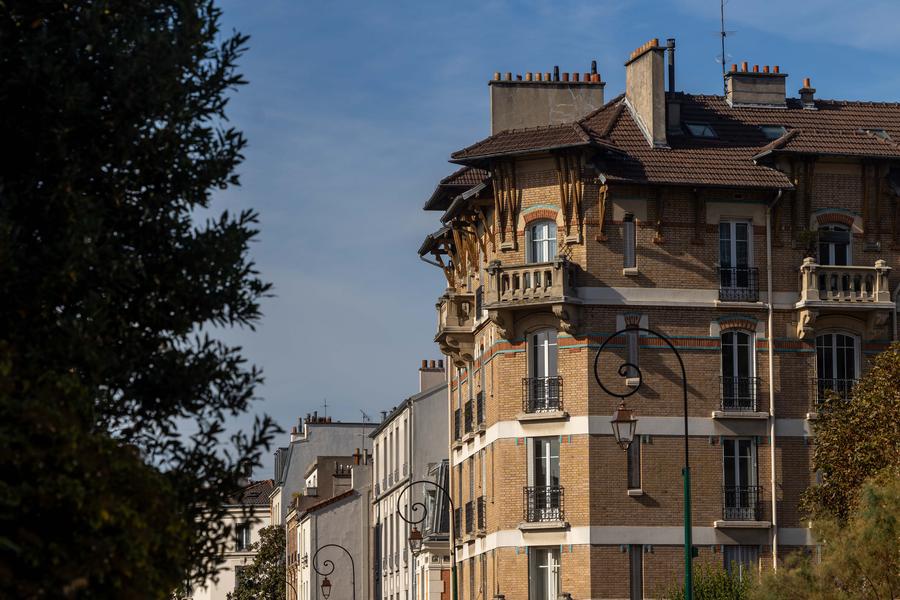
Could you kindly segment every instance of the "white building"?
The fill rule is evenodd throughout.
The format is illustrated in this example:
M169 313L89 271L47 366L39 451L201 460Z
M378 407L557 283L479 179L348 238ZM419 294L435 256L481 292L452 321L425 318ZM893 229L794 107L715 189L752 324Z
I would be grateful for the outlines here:
M226 600L227 594L234 591L241 569L250 564L255 555L252 545L260 540L259 531L270 525L270 517L269 496L273 488L273 480L264 480L257 482L253 482L243 488L232 504L226 505L226 522L233 527L233 533L225 548L224 561L219 572L217 581L208 580L204 585L194 589L191 596L192 600Z
M446 375L442 360L438 363L423 361L420 371L420 392L395 407L372 433L374 461L373 478L374 485L373 516L374 529L373 544L373 598L384 600L440 599L440 592L435 596L418 594L415 561L408 550L408 538L411 527L398 512L398 507L408 517L421 517L421 513L411 515L408 511L409 506L426 498L426 492L433 492L435 487L419 484L404 492L410 482L432 478L429 472L446 459L449 433ZM438 550L438 556L449 556L449 544L444 551ZM422 531L423 523L417 526Z

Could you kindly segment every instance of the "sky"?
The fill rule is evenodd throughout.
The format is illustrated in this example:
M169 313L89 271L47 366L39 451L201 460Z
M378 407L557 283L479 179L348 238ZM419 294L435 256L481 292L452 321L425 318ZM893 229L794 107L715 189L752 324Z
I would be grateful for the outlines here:
M608 100L624 91L624 62L632 50L652 38L676 37L676 88L691 93L721 93L719 0L499 0L436 2L425 0L222 0L224 30L250 34L249 48L239 66L249 83L232 96L228 117L250 140L240 169L241 186L217 193L213 211L253 208L260 213L260 235L250 251L265 279L274 283L274 296L262 301L263 318L254 331L243 329L221 332L222 340L242 347L248 360L263 369L265 379L252 412L270 414L286 431L302 416L315 410L345 421L373 420L418 390L417 370L421 360L441 358L433 339L436 326L435 302L446 285L440 270L419 260L416 251L426 234L439 227L439 214L420 209L439 179L454 171L448 154L489 135L488 82L494 72L585 71L597 60ZM794 96L806 76L821 98L900 101L900 69L895 68L900 42L900 3L895 0L810 0L792 3L781 0L730 0L726 5L727 63L778 64L788 75L788 94ZM257 477L272 476L269 455ZM232 425L239 427L251 421L249 414Z

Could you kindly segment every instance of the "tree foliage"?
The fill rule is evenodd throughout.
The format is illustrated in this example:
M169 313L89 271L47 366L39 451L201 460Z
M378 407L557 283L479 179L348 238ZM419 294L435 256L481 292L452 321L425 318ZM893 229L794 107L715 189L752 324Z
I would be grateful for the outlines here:
M260 530L260 541L254 543L251 549L256 552L253 561L242 572L240 580L234 592L228 594L228 600L284 600L285 596L286 577L284 564L285 548L285 532L283 527L277 526L270 526Z
M810 488L804 498L804 505L810 514L817 517L845 519L852 511L854 501L863 482L889 467L900 468L900 344L894 343L890 349L874 357L870 368L854 387L852 400L848 402L833 395L826 399L815 426L814 466L821 472L821 484Z
M890 468L861 487L852 511L844 523L836 519L820 520L815 523L816 534L822 545L822 556L819 562L803 554L794 555L778 573L768 573L752 596L753 600L826 600L893 599L900 597L900 478L896 471Z
M224 420L247 411L262 376L239 352L208 334L211 327L252 326L259 318L259 299L269 291L247 254L256 232L256 213L225 214L201 224L195 215L209 208L213 191L235 185L246 139L224 120L229 91L245 82L235 68L248 38L219 31L220 12L212 0L0 0L0 126L7 151L0 167L0 435L5 447L0 456L0 597L166 597L180 581L209 576L218 565L226 535L221 506L248 465L256 464L276 429L268 418L258 418L251 432L234 436L225 449Z
M720 565L706 562L697 564L693 572L693 599L698 600L746 600L749 596L753 582L750 577L739 577L735 568L729 573ZM672 600L684 600L685 596L683 583L675 583L662 593L660 597Z

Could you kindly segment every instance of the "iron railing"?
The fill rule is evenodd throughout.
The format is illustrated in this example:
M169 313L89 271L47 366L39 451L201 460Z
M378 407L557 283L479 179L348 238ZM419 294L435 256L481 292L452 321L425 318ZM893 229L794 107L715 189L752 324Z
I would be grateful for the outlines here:
M760 502L762 495L762 488L759 486L723 486L723 519L729 521L759 521L761 516Z
M729 411L757 411L758 407L758 401L759 377L728 377L720 376L721 404L722 410Z
M465 534L471 534L474 530L474 501L469 501L465 503Z
M473 430L473 403L470 399L464 403L464 429L465 433L471 433Z
M461 409L454 409L454 440L461 440Z
M852 390L857 380L853 379L829 378L813 378L813 388L816 400L817 408L820 408L826 398L835 395L842 400L850 400L852 397Z
M564 488L560 486L527 486L523 488L524 518L525 522L537 522L560 521L564 519Z
M477 515L477 520L476 524L477 530L482 531L486 531L486 505L484 496L480 496L476 499Z
M562 377L557 376L553 377L523 378L523 412L529 414L534 413L558 411L563 409L562 394L563 384Z
M753 267L738 267L736 268L719 268L719 276L720 282L719 301L747 302L757 302L759 298L758 269Z
M483 307L483 286L478 286L475 291L474 298L475 310L474 317L476 321L481 318Z
M476 424L480 430L486 421L485 418L484 391L479 391L476 397Z

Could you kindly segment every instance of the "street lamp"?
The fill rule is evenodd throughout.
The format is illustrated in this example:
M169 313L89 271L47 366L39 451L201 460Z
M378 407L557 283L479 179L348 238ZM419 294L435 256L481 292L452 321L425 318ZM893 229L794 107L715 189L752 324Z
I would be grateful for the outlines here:
M684 465L682 470L684 489L684 547L685 577L684 582L685 600L693 600L692 563L693 556L691 522L691 506L688 427L688 390L685 366L680 354L670 340L662 334L643 327L628 327L611 334L600 346L596 354L594 364L594 377L604 392L622 400L611 421L614 436L618 445L626 451L634 439L637 421L625 404L625 399L638 391L643 383L642 373L637 366L627 362L621 365L617 371L620 376L637 374L637 385L626 392L620 393L608 389L601 380L600 371L600 359L603 351L611 341L629 332L644 332L660 339L675 354L681 369L683 395L684 444ZM629 386L634 385L629 380Z
M419 554L422 548L423 540L422 534L414 524L413 526L408 539L409 548L413 555L416 556Z
M319 575L325 577L320 587L323 595L326 600L329 598L332 588L332 584L327 577L335 571L335 564L329 559L324 560L322 564L322 570L319 569L317 558L318 554L324 549L332 547L342 550L349 557L351 568L351 575L352 597L355 600L356 596L355 571L355 565L352 554L344 547L339 544L330 543L319 547L313 555L311 562L314 570Z
M424 502L414 502L409 504L407 515L401 509L401 501L405 493L415 485L420 484L433 486L443 494L450 508L451 516L450 523L451 567L451 600L458 600L457 577L457 559L455 537L457 533L453 524L453 517L455 509L450 493L442 486L432 480L415 480L408 483L399 493L397 499L397 514L407 523L413 525L408 541L411 552L416 552L415 547L421 550L422 540L422 533L414 526L424 522L428 516L428 509ZM413 516L421 511L421 517Z

